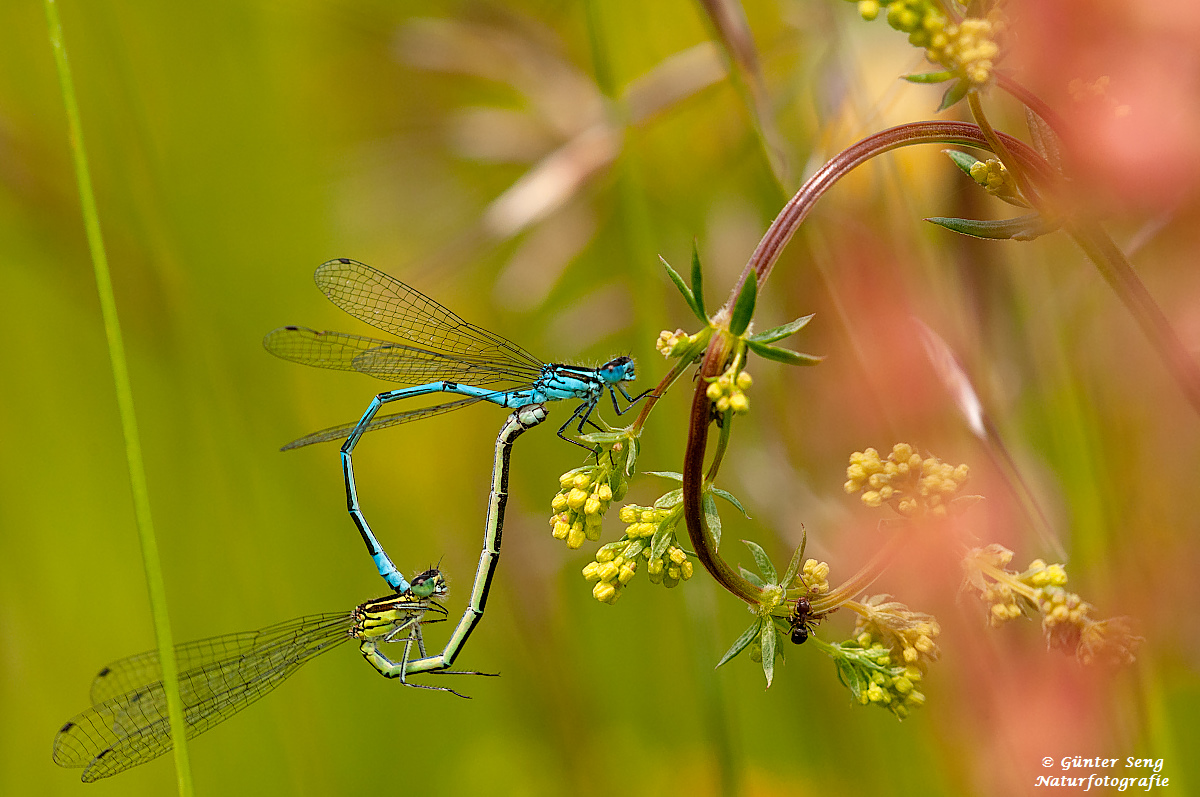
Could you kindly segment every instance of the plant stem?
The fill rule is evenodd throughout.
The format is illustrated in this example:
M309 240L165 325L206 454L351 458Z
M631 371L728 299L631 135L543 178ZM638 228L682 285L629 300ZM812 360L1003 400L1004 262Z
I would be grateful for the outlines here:
M50 42L53 50L67 117L70 140L87 239L93 264L122 428L137 526L157 642L174 748L179 795L189 797L193 794L183 706L179 691L177 664L169 621L165 588L153 526L131 387L117 310L83 141L80 117L55 0L44 0Z

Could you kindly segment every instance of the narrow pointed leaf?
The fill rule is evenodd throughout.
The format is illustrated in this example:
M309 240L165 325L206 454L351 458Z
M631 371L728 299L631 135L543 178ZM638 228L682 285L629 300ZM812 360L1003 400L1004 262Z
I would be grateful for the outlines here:
M736 336L742 335L747 328L753 316L756 301L757 281L752 273L746 280L737 298L730 321L730 332Z
M704 493L702 500L702 507L707 523L708 527L713 538L713 545L714 549L719 548L721 537L721 521L716 506L715 501L710 493Z
M956 150L947 149L943 151L962 172L969 176L971 175L971 167L976 163L981 162L977 158L967 153Z
M750 550L760 571L768 583L776 583L777 573L769 557L763 548L756 543L750 540L741 540Z
M960 101L970 89L970 83L964 79L961 79L947 89L942 98L941 103L937 110L940 111L948 109Z
M739 637L722 657L719 662L715 665L714 669L718 668L742 652L754 639L759 633L761 620L756 620Z
M766 586L766 584L759 575L739 565L739 571L742 577L757 587L762 588Z
M683 296L688 306L692 311L702 321L708 322L701 309L697 307L696 301L694 295L682 278L670 265L665 259L660 256L660 260L666 269L670 278L680 292Z
M786 588L792 583L800 569L804 560L804 555L807 535L806 530L802 526L802 541L794 553L785 572L784 577L778 584Z
M636 463L640 453L640 437L631 437L629 442L630 448L629 454L627 458L624 470L626 476L630 478L636 471Z
M657 476L673 480L678 482L682 482L682 477L681 473L668 471L648 471L644 473L647 475Z
M852 693L856 701L860 698L865 688L864 681L861 675L846 659L838 658L836 662L837 674L839 679Z
M645 541L641 539L631 541L622 551L621 554L627 560L635 560L642 552L646 546Z
M680 503L682 499L682 489L678 488L663 495L653 503L654 508L663 509L668 509L672 508Z
M777 633L774 623L766 622L762 624L761 640L762 650L762 665L768 688L772 685L775 660Z
M825 357L806 354L779 347L772 346L752 340L747 340L748 346L755 354L766 359L790 365L805 366L819 365Z
M673 537L673 525L664 522L660 524L652 538L650 559L661 559L669 546Z
M716 495L723 498L733 504L747 519L751 519L747 511L737 498L727 491L719 488L711 487L711 492Z
M948 70L934 72L910 74L902 76L905 81L920 84L931 84L944 82L953 78L955 74Z
M1044 119L1026 106L1025 113L1031 141L1035 148L1055 169L1061 173L1063 164L1062 143L1055 131L1046 123Z
M1022 241L1033 240L1058 228L1059 222L1048 221L1039 214L1035 213L1002 220L980 220L940 217L932 217L924 220L955 232L978 238L992 240L1018 240Z
M697 313L701 321L708 321L703 296L702 273L697 241L693 238L691 285L691 290L693 298L693 308Z
M789 323L748 337L746 340L763 343L770 343L781 339L797 332L809 323L815 314L811 314L799 318Z

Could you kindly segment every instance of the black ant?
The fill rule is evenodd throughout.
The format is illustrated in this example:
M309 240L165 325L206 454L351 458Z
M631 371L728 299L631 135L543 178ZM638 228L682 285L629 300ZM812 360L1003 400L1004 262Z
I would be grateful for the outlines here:
M815 628L825 617L825 613L813 613L811 603L807 594L796 599L793 610L788 619L790 630L790 638L793 643L798 645L804 643Z

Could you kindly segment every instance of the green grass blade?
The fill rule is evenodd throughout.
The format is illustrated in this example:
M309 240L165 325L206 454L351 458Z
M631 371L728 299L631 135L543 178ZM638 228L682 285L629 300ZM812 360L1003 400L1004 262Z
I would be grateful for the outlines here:
M53 50L67 117L72 154L76 173L86 234L93 263L124 439L137 525L170 717L180 796L189 797L193 794L182 702L178 686L178 675L167 611L165 590L153 528L132 394L117 311L82 136L80 117L55 0L44 0L50 41Z

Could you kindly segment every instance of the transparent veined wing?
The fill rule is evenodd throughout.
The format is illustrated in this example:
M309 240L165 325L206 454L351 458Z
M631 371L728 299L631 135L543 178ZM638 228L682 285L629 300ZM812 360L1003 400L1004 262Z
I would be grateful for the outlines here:
M336 305L351 315L422 349L455 357L469 357L489 360L499 365L506 365L514 373L532 372L534 379L543 365L542 361L511 341L466 321L435 301L391 276L362 263L348 259L335 259L321 265L315 272L314 280L323 293Z
M479 355L450 356L409 345L338 332L320 331L298 326L285 326L272 331L265 336L263 345L271 353L288 361L318 367L359 372L385 380L408 385L420 385L442 380L468 383L476 387L492 387L502 390L523 388L532 385L540 375L540 369L522 366L518 371L508 362L497 362Z
M433 406L375 417L364 429L364 433L430 417L458 409L482 400L481 398L471 397ZM357 425L356 421L342 424L315 432L284 445L280 450L289 450L317 443L346 439Z
M308 660L350 639L355 620L352 613L344 612L309 616L269 626L259 631L218 636L176 646L181 694L188 739L197 735L238 712L272 690ZM55 738L53 760L65 767L85 767L83 781L88 782L103 778L162 755L173 747L158 653L148 652L120 660L101 670L92 687L93 706L66 723Z

